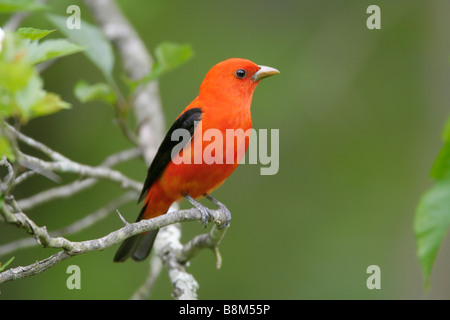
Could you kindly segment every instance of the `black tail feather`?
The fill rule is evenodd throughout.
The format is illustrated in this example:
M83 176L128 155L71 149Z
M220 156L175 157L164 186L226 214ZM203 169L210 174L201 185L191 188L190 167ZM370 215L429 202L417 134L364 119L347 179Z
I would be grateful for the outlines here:
M120 247L116 253L114 257L114 262L124 262L130 257L135 261L141 261L145 259L149 254L153 246L153 244L159 230L153 230L146 233L140 234L135 235L125 240Z

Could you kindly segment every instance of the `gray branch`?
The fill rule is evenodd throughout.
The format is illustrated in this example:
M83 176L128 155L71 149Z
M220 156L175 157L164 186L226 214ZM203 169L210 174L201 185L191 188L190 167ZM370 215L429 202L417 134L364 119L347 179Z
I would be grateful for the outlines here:
M117 208L122 205L138 198L138 194L131 191L115 199L103 207L90 214L87 215L83 218L61 229L49 232L50 237L58 237L70 235L85 229L105 218ZM26 248L38 245L38 243L35 239L27 237L0 246L0 256L4 256L20 249Z
M7 222L25 230L36 238L42 246L50 248L58 248L63 249L63 251L25 267L20 266L15 268L9 269L0 273L0 284L7 281L15 280L37 274L50 268L59 262L76 255L95 251L104 250L123 241L127 238L137 234L154 230L181 222L190 221L201 221L202 215L197 209L181 210L170 212L152 219L131 223L101 238L78 242L74 242L62 237L51 237L45 227L39 227L22 212L17 212L13 213L5 204L2 208L1 213L5 220ZM193 277L184 272L184 264L176 259L182 247L179 242L163 241L160 237L159 244L155 243L155 250L157 246L164 246L165 249L159 249L164 253L162 259L168 268L169 268L169 275L174 282L174 296L177 298L185 298L186 286L193 286L190 278L188 282L179 280ZM214 217L213 221L222 221L226 217L226 213L220 209L216 210L212 210ZM175 266L167 266L171 263L175 264ZM179 231L175 238L179 238ZM196 296L189 296L194 299ZM172 257L166 259L168 255ZM168 246L172 247L167 250ZM171 227L172 232L174 227ZM168 237L171 239L175 237Z
M7 130L8 134L20 141L33 148L41 152L46 155L50 158L55 161L65 161L70 162L71 160L59 153L53 150L44 144L29 137L17 130L12 126L5 122L2 122Z
M129 23L113 0L85 0L85 3L89 8L98 24L106 36L115 46L119 52L126 75L133 80L138 80L150 72L154 61L133 26ZM147 85L138 87L133 96L133 107L138 126L138 141L147 165L150 164L163 138L165 122L162 111L157 82L153 81ZM174 289L173 294L176 299L195 299L197 284L194 278L184 270L184 265L171 258L170 262L163 257L173 257L177 255L175 248L182 248L179 238L175 237L171 227L160 230L157 240L166 239L164 248L172 248L168 256L165 251L160 250L161 246L157 246L153 249L155 254L160 256L168 270ZM182 278L191 282L181 281ZM143 296L142 294L133 297Z
M40 151L52 159L54 161L46 161L23 153L17 149L18 160L23 166L46 176L50 173L57 172L76 173L83 177L86 177L107 179L117 183L124 189L131 189L140 192L142 188L142 184L127 177L115 170L108 168L112 165L137 154L135 150L124 153L120 153L110 157L106 161L106 166L93 167L88 165L81 164L71 160L40 142L21 133L8 124L4 123L5 127L10 135L22 142Z
M142 184L127 177L118 171L110 169L106 167L94 167L78 163L70 160L66 161L58 161L48 162L32 156L27 155L19 151L19 162L24 166L33 170L54 172L71 173L76 173L84 177L107 179L118 184L125 189L131 189L140 192L142 188Z
M65 260L71 256L65 251L61 251L45 259L24 267L20 266L12 269L9 269L0 273L0 284L3 282L15 280L38 274L45 271L60 262Z
M116 3L112 0L84 0L85 4L89 8L95 19L107 38L110 40L117 49L120 56L125 73L131 80L139 80L151 71L153 64L153 59L147 50L144 43L133 27L121 12ZM132 104L138 125L138 132L139 146L143 152L146 163L150 164L164 135L165 120L162 112L161 101L159 96L158 83L154 81L146 85L139 87L134 93Z
M142 300L150 298L151 291L161 271L163 265L161 259L156 255L152 255L149 261L149 270L148 275L145 281L132 296L130 300Z
M98 182L98 178L87 178L82 180L77 180L66 185L53 188L40 192L28 198L17 201L19 206L22 210L27 210L52 200L70 197L77 193L94 185ZM99 166L109 168L117 164L135 158L141 154L138 148L131 149L119 152L110 156L103 161ZM24 178L21 179L22 175L33 173L36 171L27 171L27 172L18 177L14 182L14 186L22 182Z
M11 17L4 25L3 29L7 31L15 31L20 25L23 21L25 19L31 14L27 12L18 12L11 16ZM36 0L36 3L43 4L44 4L48 1L46 0Z

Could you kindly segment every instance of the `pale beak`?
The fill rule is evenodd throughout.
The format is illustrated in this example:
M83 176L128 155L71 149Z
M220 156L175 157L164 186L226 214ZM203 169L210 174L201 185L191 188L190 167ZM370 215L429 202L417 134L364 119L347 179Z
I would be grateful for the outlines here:
M259 66L260 68L253 76L252 78L255 82L267 77L280 73L277 69L271 67L265 66Z

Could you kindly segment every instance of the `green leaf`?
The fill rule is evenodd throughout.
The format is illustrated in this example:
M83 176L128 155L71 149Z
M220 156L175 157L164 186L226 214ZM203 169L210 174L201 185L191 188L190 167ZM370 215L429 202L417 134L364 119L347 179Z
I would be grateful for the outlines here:
M15 157L8 140L5 136L1 135L0 136L0 157L1 159L4 155L5 156L12 162L16 161L15 160ZM0 202L2 202L3 199L0 199ZM0 204L0 209L1 207L1 203Z
M193 56L193 50L189 44L180 44L169 42L164 42L159 45L155 50L155 57L158 65L162 66L166 69L169 70L179 66L188 60Z
M46 92L43 88L43 80L36 74L31 79L25 89L19 92L16 96L16 100L23 120L27 121L32 118L51 114L61 110L70 108L70 104L60 99L58 95Z
M68 109L72 106L67 102L63 101L57 94L46 92L43 98L38 101L37 103L32 106L33 117L43 116L55 113L64 109Z
M442 133L442 137L444 144L439 153L433 164L430 174L434 179L438 180L450 175L450 116L447 120Z
M14 256L12 257L5 263L4 264L0 263L0 272L4 270L5 270L5 269L15 258Z
M0 93L3 90L13 93L25 87L27 84L34 71L31 66L21 61L13 62L6 62L0 60ZM0 106L2 101L0 96Z
M93 85L89 85L86 81L80 80L76 85L74 91L75 96L82 102L84 103L96 100L99 100L111 105L115 103L116 97L114 93L109 85L105 83L98 83Z
M26 59L28 63L35 64L40 63L48 60L72 54L73 54L81 51L85 49L67 40L63 39L52 39L41 42L33 41L28 48L28 53Z
M442 179L448 176L450 176L450 141L444 144L434 162L430 173L433 178L437 180Z
M14 107L12 103L12 98L10 94L6 93L0 88L0 121L3 119L8 118L13 115Z
M18 11L33 11L42 10L46 8L46 6L42 4L37 3L35 0L0 0L0 14L6 13L10 13Z
M138 83L141 84L146 84L154 80L159 77L163 74L183 64L187 61L193 57L194 53L192 47L188 44L178 44L170 42L162 42L155 50L155 63L150 73L142 78Z
M23 124L35 117L46 115L56 112L69 107L68 103L61 100L59 96L48 92L43 89L43 81L39 74L32 65L43 61L80 51L81 47L64 39L50 40L42 41L40 44L37 39L33 41L25 38L21 33L6 33L3 49L0 53L0 118L8 118L15 115ZM2 150L12 156L8 144L1 140ZM41 32L42 35L49 32Z
M90 24L83 20L81 23L81 28L72 30L67 28L66 23L67 17L50 14L46 16L66 37L85 48L84 52L94 65L97 66L108 80L112 79L112 73L115 59L112 47L110 43L96 26Z
M447 120L442 133L442 138L444 142L450 142L450 116Z
M0 115L5 118L15 114L19 116L23 123L25 123L31 119L39 116L48 115L70 107L70 104L61 100L59 96L52 93L49 93L43 90L43 81L35 70L33 69L30 77L29 75L26 82L21 88L12 87L16 90L11 90L8 94L0 89L0 108L9 111L4 114L0 111ZM4 99L6 103L2 103ZM21 86L24 83L20 82Z
M436 182L434 186L423 195L418 205L415 216L414 225L414 229L417 246L417 255L419 259L422 270L424 276L425 284L428 285L432 268L442 242L450 226L450 179L446 179Z
M32 107L36 104L41 100L42 100L45 94L45 91L43 91L43 81L38 75L35 71L31 77L30 77L26 86L21 90L17 92L14 97L16 102L17 108L22 119L26 122L33 117L33 112Z
M15 62L23 60L27 50L27 46L29 42L25 41L24 37L18 34L10 32L5 32L3 41L2 42L2 49L0 52L0 61L6 61Z
M50 30L31 28L33 27L21 27L23 28L19 28L16 32L17 33L28 39L33 40L38 40L42 38L55 31L57 29Z

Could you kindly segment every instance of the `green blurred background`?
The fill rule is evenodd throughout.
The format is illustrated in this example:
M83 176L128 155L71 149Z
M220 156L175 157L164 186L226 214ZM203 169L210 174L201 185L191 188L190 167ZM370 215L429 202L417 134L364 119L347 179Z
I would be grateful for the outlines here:
M190 62L160 78L160 90L167 126L196 95L202 79L211 66L229 57L241 57L279 69L281 74L263 81L254 94L252 112L255 129L280 129L280 168L275 176L260 176L260 165L242 165L214 195L228 206L234 217L222 245L223 268L216 270L214 254L206 250L193 260L188 268L200 285L199 299L407 299L450 298L450 241L446 241L440 251L432 274L430 291L424 289L412 229L415 208L420 196L431 184L428 173L441 145L440 134L449 112L450 2L444 1L237 1L117 1L151 51L165 40L191 44L197 54ZM31 121L23 131L76 161L96 165L113 152L128 148L129 144L113 121L113 110L102 103L81 104L73 95L73 87L80 78L92 83L102 80L100 74L81 53L60 60L43 74L47 90L56 92L73 105L71 110ZM0 299L125 299L130 297L146 277L149 262L112 264L115 248L74 257L39 275L2 285ZM97 209L124 191L109 182L101 182L71 199L54 201L27 212L39 224L51 230L63 227ZM72 240L84 240L102 236L123 224L113 213L99 224L68 238ZM57 251L37 247L16 252L12 266L28 265ZM34 178L16 192L22 198L54 185L43 178ZM144 181L146 168L141 160L121 164L118 169L137 180ZM164 269L151 296L155 299L170 299L171 285ZM381 31L366 28L367 7L375 3L381 7ZM52 12L64 15L69 4L80 4L82 19L93 20L81 1L49 1ZM66 268L73 263L81 267L81 290L68 290ZM381 267L381 290L368 290L366 268L374 264ZM25 237L23 232L10 226L0 225L1 244ZM198 223L184 223L183 241L205 231ZM38 13L21 25L45 28L53 27ZM135 219L140 207L133 203L119 209L130 222ZM70 181L75 176L64 176L64 181Z

